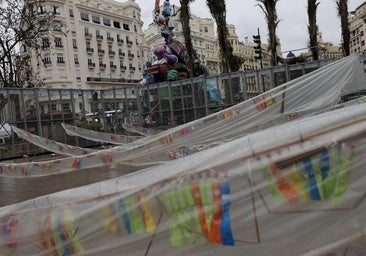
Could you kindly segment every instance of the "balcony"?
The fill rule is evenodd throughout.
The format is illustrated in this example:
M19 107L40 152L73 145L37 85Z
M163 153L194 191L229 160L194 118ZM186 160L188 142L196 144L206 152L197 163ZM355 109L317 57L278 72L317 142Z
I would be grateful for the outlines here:
M124 58L125 57L125 53L124 52L120 52L118 53L120 58Z
M91 34L93 33L85 33L85 38L87 39L91 39L93 35Z
M130 66L129 69L132 73L133 72L137 69L134 67Z
M118 82L123 82L127 81L123 78L109 78L93 77L87 77L87 81L90 82L111 82L109 83Z
M117 39L118 44L123 44L124 42L124 40L122 39Z
M108 53L110 56L114 56L115 55L115 51L108 51Z
M99 63L99 68L101 69L105 69L106 68L106 64L102 63Z
M121 72L122 71L126 71L127 67L123 65L120 65Z
M105 52L106 51L102 49L98 49L98 53L99 55L103 55Z
M112 70L116 70L117 68L117 66L115 65L110 65L110 69Z
M103 40L103 36L101 35L96 35L96 39L99 41Z
M133 42L128 40L127 43L127 44L129 47L132 46Z
M95 68L95 63L91 62L88 62L88 67L91 68Z
M110 44L111 43L114 41L114 38L112 37L108 37L107 40Z
M134 58L134 54L128 54L128 58L130 59Z
M86 50L87 53L93 53L94 51L94 49L89 47L87 47Z

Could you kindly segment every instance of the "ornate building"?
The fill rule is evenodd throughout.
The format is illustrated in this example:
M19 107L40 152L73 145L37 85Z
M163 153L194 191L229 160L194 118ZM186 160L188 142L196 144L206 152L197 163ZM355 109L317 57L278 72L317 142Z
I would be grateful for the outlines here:
M355 11L350 12L349 17L349 23L351 35L350 40L350 53L365 53L366 49L365 40L366 42L366 2L365 2L358 7L357 7Z
M41 58L34 56L32 63L49 88L80 88L84 89L114 85L118 83L122 84L124 79L128 81L139 78L139 71L142 67L145 53L139 47L143 40L142 25L140 18L141 9L134 0L130 0L124 3L108 0L70 0L66 1L44 1L44 8L53 10L55 15L53 28L54 32L52 37L43 37L43 52ZM41 14L43 9L38 7L37 12Z
M54 14L52 33L47 33L41 38L43 47L40 57L29 49L30 53L33 72L42 79L46 88L99 90L113 87L120 88L134 84L141 78L141 73L146 57L146 53L143 46L144 35L142 31L141 10L135 0L129 0L123 3L111 0L68 0L64 1L46 0L34 11L41 15L46 10L52 10ZM82 107L89 111L99 110L98 104L93 107L86 103ZM65 102L63 108L57 100L52 108L57 109L68 109ZM50 111L49 106L45 104L44 111ZM109 104L107 96L103 104ZM136 97L131 93L130 97Z

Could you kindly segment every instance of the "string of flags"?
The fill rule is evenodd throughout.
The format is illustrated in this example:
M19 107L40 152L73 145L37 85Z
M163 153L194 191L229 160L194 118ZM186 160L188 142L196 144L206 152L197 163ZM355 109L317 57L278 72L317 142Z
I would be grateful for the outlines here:
M210 177L203 173L201 179L197 179L197 177L188 177L184 183L171 187L161 194L161 199L170 217L170 238L172 247L180 247L187 243L194 243L204 237L209 242L227 245L235 245L231 229L230 214L229 210L231 202L230 193L230 186L227 180L216 177Z
M104 225L110 233L119 234L124 234L129 235L136 234L140 234L144 232L151 232L155 231L156 227L156 222L153 216L147 199L143 192L139 192L139 193L122 198L110 203L103 207L104 219Z
M338 149L333 151L325 150L313 156L303 158L301 161L294 164L287 168L280 170L276 163L271 163L267 170L262 170L262 174L268 184L268 187L273 198L277 204L288 203L294 203L301 199L306 202L313 201L323 201L332 199L332 205L341 205L348 187L347 182L349 175L349 169L352 165L353 155L351 151L347 152L343 152Z

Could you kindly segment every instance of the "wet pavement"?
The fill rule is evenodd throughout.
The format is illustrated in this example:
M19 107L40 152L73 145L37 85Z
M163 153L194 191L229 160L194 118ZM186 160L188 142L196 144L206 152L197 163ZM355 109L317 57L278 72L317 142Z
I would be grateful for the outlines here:
M139 170L139 167L123 164L116 164L112 165L95 168L86 169L58 174L47 175L45 176L20 178L0 177L0 207L16 203L44 195L53 193L68 189L82 186L109 179L113 178ZM30 160L34 161L39 161L47 159L51 159L62 158L62 156L52 155L39 156ZM9 161L10 162L18 162L30 161L26 158L22 158Z

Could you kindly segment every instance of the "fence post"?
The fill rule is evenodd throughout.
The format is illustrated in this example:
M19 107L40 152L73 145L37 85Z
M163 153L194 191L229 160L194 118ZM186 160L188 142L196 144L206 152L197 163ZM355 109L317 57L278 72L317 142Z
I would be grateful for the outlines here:
M206 116L209 115L209 104L208 99L207 82L207 78L205 77L203 78L202 79L202 86L204 93L205 109L205 114ZM218 77L215 78L218 79Z

